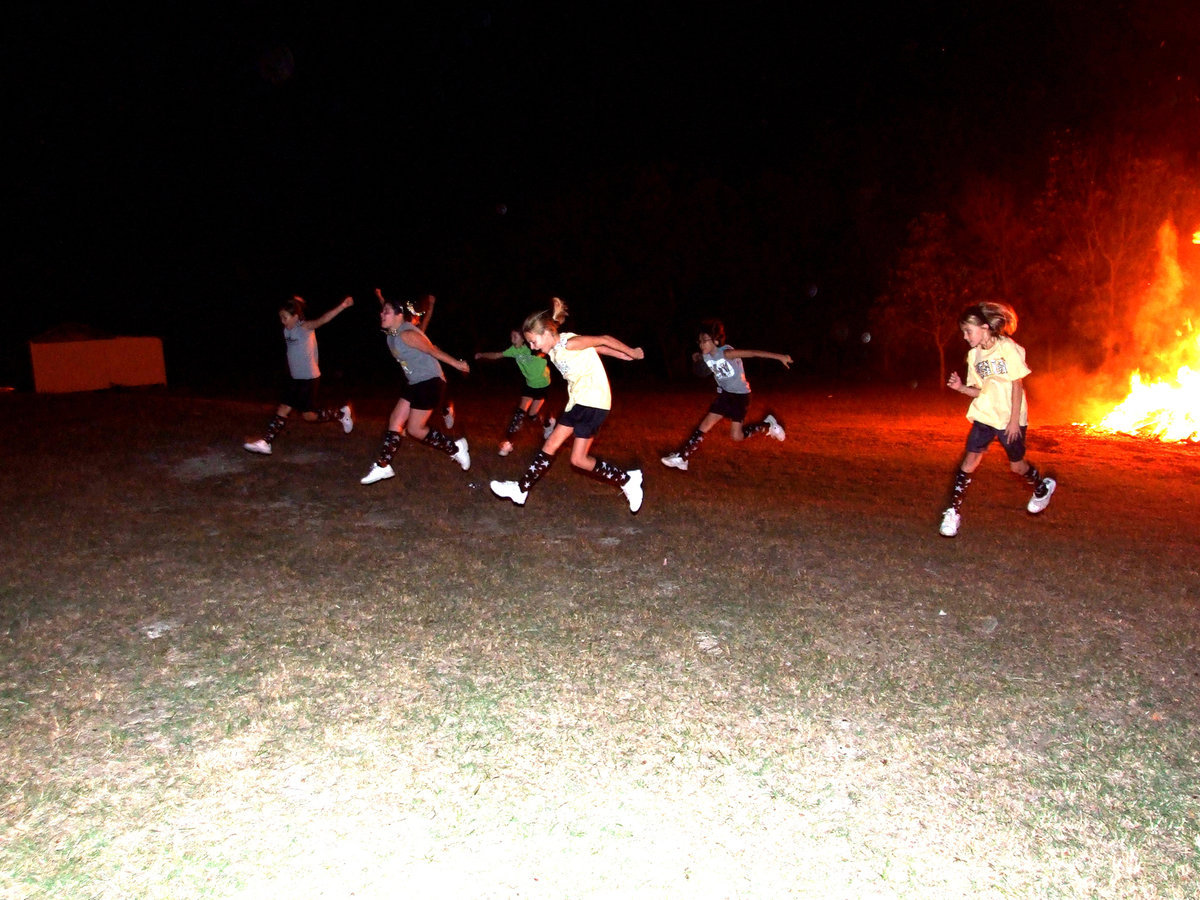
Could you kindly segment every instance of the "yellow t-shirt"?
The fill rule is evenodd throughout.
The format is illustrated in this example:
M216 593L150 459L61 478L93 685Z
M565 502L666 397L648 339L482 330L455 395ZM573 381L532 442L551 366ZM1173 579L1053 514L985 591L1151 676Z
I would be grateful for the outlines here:
M577 404L605 410L611 410L611 388L600 356L593 347L580 350L570 350L566 348L566 340L577 335L573 333L560 333L558 341L546 354L565 379L568 390L568 402L564 410L570 410Z
M1025 349L1010 338L1001 336L988 351L978 346L967 355L968 369L967 385L980 388L981 394L970 403L966 417L973 422L977 422L999 429L1006 429L1011 417L1012 385L1014 381L1025 378L1032 372L1025 363ZM1026 395L1023 391L1018 425L1028 425L1028 407Z

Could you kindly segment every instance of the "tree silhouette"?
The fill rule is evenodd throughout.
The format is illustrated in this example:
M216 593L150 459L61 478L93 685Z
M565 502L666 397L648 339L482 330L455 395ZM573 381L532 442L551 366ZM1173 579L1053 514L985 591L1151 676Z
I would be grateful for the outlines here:
M1080 361L1092 369L1123 354L1127 329L1155 269L1157 235L1162 224L1195 209L1196 186L1195 175L1184 162L1138 150L1130 138L1116 138L1106 142L1077 140L1068 135L1060 139L1051 158L1046 188L1032 210L1048 238L1049 252L1045 255L1036 280L1045 306L1061 312L1060 319L1091 335Z
M872 321L884 348L885 366L893 376L900 365L916 381L930 355L936 355L940 382L947 378L946 350L958 333L957 317L979 283L979 275L957 250L951 240L948 217L943 213L923 213L909 223L907 240L889 274L887 288L872 308Z

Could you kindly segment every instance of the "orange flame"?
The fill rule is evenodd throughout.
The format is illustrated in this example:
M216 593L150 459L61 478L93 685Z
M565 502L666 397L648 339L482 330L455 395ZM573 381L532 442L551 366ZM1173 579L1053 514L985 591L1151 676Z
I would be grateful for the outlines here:
M1135 371L1130 380L1131 393L1101 420L1097 429L1156 438L1163 441L1200 441L1200 370L1184 365L1179 367L1174 378L1147 382L1143 382L1141 373ZM1193 342L1193 352L1200 356L1200 335Z
M1140 352L1141 365L1129 379L1130 393L1103 417L1095 429L1153 438L1164 441L1200 441L1200 336L1193 328L1192 315L1200 316L1200 304L1194 286L1178 262L1178 235L1168 221L1159 229L1158 240L1159 259L1156 277L1146 294L1134 321L1130 336ZM1193 234L1193 243L1200 243L1200 230Z

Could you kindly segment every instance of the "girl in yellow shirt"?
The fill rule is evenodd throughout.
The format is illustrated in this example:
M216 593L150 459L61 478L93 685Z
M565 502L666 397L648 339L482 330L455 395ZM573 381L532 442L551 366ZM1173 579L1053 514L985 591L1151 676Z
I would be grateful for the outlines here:
M956 537L961 523L961 504L971 477L994 439L1006 450L1012 472L1025 480L1035 490L1026 507L1029 513L1038 514L1047 507L1056 488L1055 478L1042 476L1026 457L1025 440L1028 421L1028 409L1023 379L1031 373L1025 361L1025 349L1011 338L1017 327L1017 316L1012 307L996 301L986 301L967 308L960 317L959 326L969 347L967 377L965 383L957 372L951 372L947 386L972 398L966 417L972 424L967 438L965 455L955 476L950 506L944 511L939 532L946 537Z
M490 488L497 495L524 506L529 490L548 470L557 451L568 438L573 438L570 460L573 466L621 489L633 513L640 509L643 498L643 472L639 469L626 470L589 454L594 438L611 408L611 391L601 356L609 356L628 361L644 359L643 348L632 348L610 336L584 336L559 330L567 314L567 306L557 297L552 299L552 308L530 315L523 324L522 332L532 351L545 353L565 379L568 391L568 404L525 473L517 481L490 481Z

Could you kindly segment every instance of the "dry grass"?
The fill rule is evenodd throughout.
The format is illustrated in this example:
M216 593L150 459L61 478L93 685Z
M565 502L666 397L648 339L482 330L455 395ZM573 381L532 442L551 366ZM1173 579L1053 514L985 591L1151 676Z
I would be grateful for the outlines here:
M522 509L490 496L487 479L515 476L534 448L529 435L508 460L493 456L492 441L507 416L509 395L462 391L457 403L477 460L469 473L409 442L396 459L404 477L363 488L388 399L364 399L357 431L293 424L268 460L244 454L238 443L263 423L260 406L150 394L1 398L3 435L0 720L5 766L0 786L0 894L6 897L386 897L403 884L409 897L1194 897L1200 890L1198 682L1200 449L1090 437L1068 426L1032 428L1032 455L1061 478L1051 510L1032 520L998 450L980 470L956 541L937 537L938 513L966 431L960 403L914 395L783 393L758 384L789 429L789 441L734 445L716 431L685 474L658 465L708 403L704 389L619 394L596 451L615 462L646 466L647 504L634 518L617 492L556 464Z

